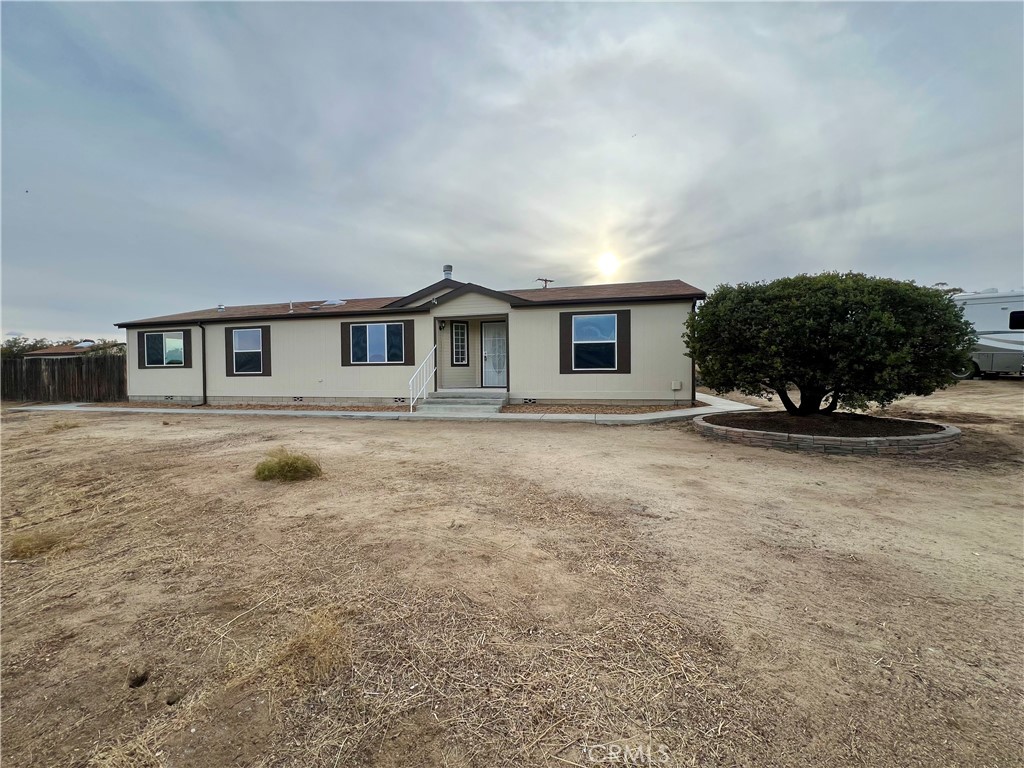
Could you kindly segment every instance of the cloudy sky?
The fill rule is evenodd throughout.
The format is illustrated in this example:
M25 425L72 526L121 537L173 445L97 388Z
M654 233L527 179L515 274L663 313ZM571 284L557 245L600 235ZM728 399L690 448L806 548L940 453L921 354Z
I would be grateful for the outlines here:
M114 336L114 322L216 305L406 294L440 278L441 264L454 263L455 277L497 288L536 287L535 277L554 277L556 285L680 278L704 288L806 272L853 269L930 284L943 281L969 289L1018 288L1024 283L1024 90L1021 4L670 4L644 5L3 3L2 13L2 329L37 336ZM614 253L620 266L612 276L597 267L601 254Z

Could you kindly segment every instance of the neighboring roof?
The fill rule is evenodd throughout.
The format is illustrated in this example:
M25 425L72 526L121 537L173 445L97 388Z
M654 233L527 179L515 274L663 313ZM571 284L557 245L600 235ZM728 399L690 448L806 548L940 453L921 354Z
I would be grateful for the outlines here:
M66 344L64 345L58 345L44 348L25 353L24 357L36 357L59 356L79 355L93 348L84 348L77 347L74 345Z
M507 301L516 308L537 306L696 299L706 298L703 291L680 280L674 280L498 291L473 284L446 279L404 297L348 299L341 305L323 306L324 301L313 301L272 304L229 306L223 309L213 308L117 323L117 327L182 324L206 321L262 320L364 314L427 312L435 303L440 304L468 293L480 293ZM434 302L416 305L419 301L444 288L452 289Z
M105 350L124 345L123 341L107 344L93 344L86 347L81 347L69 344L53 346L25 353L24 357L37 357L76 356L92 352Z

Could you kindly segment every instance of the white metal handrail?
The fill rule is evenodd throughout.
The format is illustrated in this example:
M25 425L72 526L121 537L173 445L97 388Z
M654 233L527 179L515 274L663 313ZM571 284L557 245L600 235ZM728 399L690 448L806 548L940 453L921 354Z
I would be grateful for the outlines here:
M430 351L427 356L414 373L409 382L410 402L410 412L414 412L414 406L417 400L424 396L431 379L436 370L436 352L437 348L435 344Z

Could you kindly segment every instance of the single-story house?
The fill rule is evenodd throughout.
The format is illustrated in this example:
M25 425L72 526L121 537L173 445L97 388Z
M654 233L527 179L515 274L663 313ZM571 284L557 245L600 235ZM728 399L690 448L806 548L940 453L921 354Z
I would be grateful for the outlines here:
M694 370L683 339L684 321L705 292L679 280L500 291L452 279L448 264L442 280L406 296L239 306L227 306L119 323L128 336L128 391L130 400L220 404L237 403L398 404L450 390L502 391L508 402L566 403L583 401L628 404L690 404L694 398Z

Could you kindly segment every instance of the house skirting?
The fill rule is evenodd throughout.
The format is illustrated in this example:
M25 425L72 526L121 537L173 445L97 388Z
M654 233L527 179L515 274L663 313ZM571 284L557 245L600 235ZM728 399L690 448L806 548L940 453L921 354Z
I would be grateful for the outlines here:
M389 406L408 403L408 397L376 397L372 398L291 396L279 397L208 396L207 403L212 406L223 405L248 405L253 404L276 405L301 405L368 406ZM129 402L147 402L151 403L168 402L178 402L197 404L202 402L202 397L170 396L131 396Z
M158 403L173 403L202 404L202 396L158 395L130 395L128 399L131 402Z

